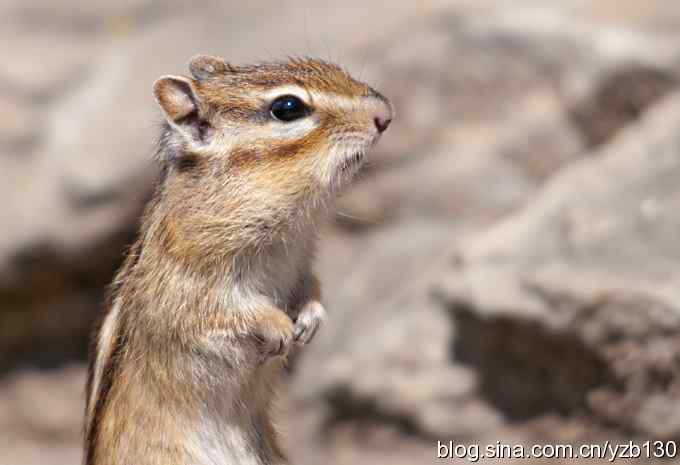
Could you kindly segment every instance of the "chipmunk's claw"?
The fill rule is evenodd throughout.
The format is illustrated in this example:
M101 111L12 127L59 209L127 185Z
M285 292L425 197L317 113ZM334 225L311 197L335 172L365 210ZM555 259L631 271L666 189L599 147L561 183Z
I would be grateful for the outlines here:
M258 345L262 360L262 362L274 357L287 355L293 338L293 322L286 314L279 310L276 310L262 320L255 336Z
M301 345L307 344L311 341L326 318L327 313L321 303L317 301L311 301L306 304L297 316L294 327L293 338L295 342Z

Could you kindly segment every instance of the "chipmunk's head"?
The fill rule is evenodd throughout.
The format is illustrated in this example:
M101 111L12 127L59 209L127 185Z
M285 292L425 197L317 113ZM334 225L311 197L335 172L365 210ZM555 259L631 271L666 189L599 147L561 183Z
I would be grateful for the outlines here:
M368 151L387 128L393 117L393 108L385 97L367 85L355 80L345 71L334 64L312 59L292 59L288 61L247 66L232 66L219 57L197 56L190 63L191 78L176 76L161 77L154 85L154 94L169 124L170 132L166 136L174 150L169 150L168 162L192 176L220 178L250 189L268 189L273 198L308 193L331 193L351 179L363 163Z

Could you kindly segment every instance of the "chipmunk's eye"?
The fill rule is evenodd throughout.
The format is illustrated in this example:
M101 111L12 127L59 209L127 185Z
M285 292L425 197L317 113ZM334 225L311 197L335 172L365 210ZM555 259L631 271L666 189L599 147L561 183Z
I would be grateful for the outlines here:
M295 96L291 95L284 95L275 99L271 105L270 112L274 118L284 122L288 122L305 117L310 113L310 109L302 100Z

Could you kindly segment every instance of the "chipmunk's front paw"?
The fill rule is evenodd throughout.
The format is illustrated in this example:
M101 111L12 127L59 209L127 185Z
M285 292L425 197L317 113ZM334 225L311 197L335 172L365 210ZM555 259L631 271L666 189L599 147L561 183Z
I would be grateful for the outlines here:
M294 327L291 318L280 310L275 309L263 314L259 320L255 334L255 338L259 349L262 361L274 357L287 355L293 336Z
M316 301L311 301L306 303L296 318L294 329L294 338L297 343L302 344L307 344L312 340L319 328L326 318L326 311L320 302Z

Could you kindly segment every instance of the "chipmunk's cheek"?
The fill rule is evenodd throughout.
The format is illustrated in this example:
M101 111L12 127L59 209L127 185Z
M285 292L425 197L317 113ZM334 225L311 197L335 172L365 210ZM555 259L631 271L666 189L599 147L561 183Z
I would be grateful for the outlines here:
M344 139L329 145L328 149L324 152L324 156L319 158L316 172L321 185L327 189L330 193L336 193L348 184L359 170L364 161L365 153L365 148L354 139Z

